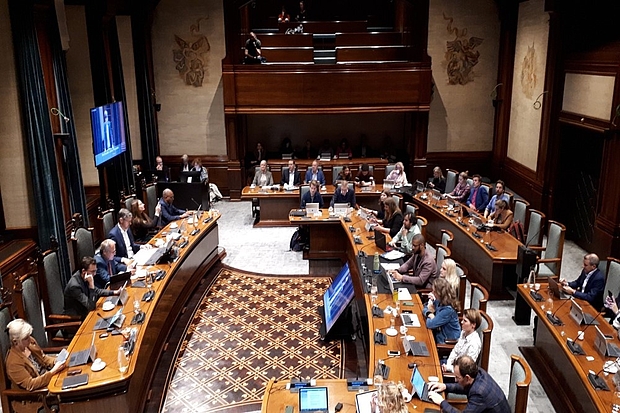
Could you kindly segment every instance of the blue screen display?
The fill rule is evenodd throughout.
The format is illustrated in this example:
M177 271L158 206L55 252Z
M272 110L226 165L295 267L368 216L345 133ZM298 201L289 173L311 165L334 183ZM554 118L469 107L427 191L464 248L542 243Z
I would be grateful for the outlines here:
M105 162L126 151L126 144L123 102L115 102L110 104L91 109L91 122L93 138L93 148L95 160L95 166L99 166Z
M342 314L354 296L354 292L353 283L350 272L349 267L347 262L342 268L330 286L326 291L323 298L324 304L325 322L326 332L329 332L333 325L341 314Z

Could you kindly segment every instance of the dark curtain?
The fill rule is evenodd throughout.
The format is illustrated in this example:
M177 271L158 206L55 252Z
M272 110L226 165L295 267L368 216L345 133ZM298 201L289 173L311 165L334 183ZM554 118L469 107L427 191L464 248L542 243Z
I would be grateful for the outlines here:
M50 237L54 236L57 240L66 240L59 181L55 155L55 148L50 119L50 108L48 107L33 13L33 0L9 0L9 9L12 28L16 67L20 94L20 100L25 138L29 151L28 163L31 169L33 196L36 201L36 213L40 248L44 250L51 248ZM59 242L59 257L61 274L66 282L70 276L68 247L66 242Z
M67 181L67 187L70 199L71 213L80 213L83 218L85 227L89 226L89 218L86 206L86 200L83 183L75 127L69 86L67 77L66 58L65 53L62 49L59 32L51 38L53 38L52 45L54 76L56 85L58 104L60 111L70 120L67 122L60 116L61 132L68 134L68 138L63 141L64 156L65 162L65 174Z
M151 55L150 28L149 19L150 13L146 13L141 7L140 10L134 10L131 17L136 81L140 118L141 138L141 142L143 165L146 170L155 169L155 159L159 152L158 139L154 106L156 102L154 87L152 86L150 69Z

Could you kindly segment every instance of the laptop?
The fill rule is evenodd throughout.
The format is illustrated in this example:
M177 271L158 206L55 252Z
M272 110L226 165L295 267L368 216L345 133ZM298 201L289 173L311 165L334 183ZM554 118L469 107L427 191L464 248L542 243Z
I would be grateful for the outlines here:
M356 394L356 413L380 413L378 402L378 390L372 390ZM372 408L373 400L376 407L375 407L374 411Z
M420 322L417 314L401 312L400 317L402 322L405 327L410 328L414 328L421 327L421 323Z
M327 387L304 387L299 389L299 413L329 413L328 408L328 391Z
M595 318L589 314L584 312L581 306L574 301L576 300L572 300L571 303L570 315L577 324L582 325L580 324L589 325L598 325L599 323Z
M312 217L318 215L320 215L319 203L307 203L306 206L306 216L308 217Z
M384 178L383 185L383 189L387 191L391 190L395 185L395 181L391 180L385 180Z
M114 306L119 305L123 306L127 303L129 299L129 295L127 290L126 287L127 283L125 283L122 288L121 292L119 296L111 296L109 297L104 301L113 303Z
M115 314L108 318L99 318L94 327L93 330L97 330L108 329L116 327L117 328L121 328L123 324L126 317L123 313L124 307L123 305Z
M413 372L411 377L412 391L412 395L415 393L422 401L429 402L433 403L428 397L428 391L429 393L428 384L424 380L418 368L414 366Z
M561 300L566 300L571 298L572 297L568 294L564 293L560 288L559 284L555 279L550 277L549 280L549 287L554 296L559 298Z
M334 206L333 210L334 214L344 216L346 216L348 212L349 204L347 203L335 203Z
M432 197L433 199L438 201L441 200L442 196L441 192L439 190L433 189L432 190Z
M425 191L425 187L424 183L418 180L415 183L416 189L416 193L420 193Z
M97 357L97 352L96 347L94 343L96 333L93 333L91 342L91 346L87 349L72 353L69 359L68 367L72 367L86 364L90 361L94 361Z
M610 357L620 357L620 348L615 344L608 341L614 338L607 336L601 332L597 325L595 326L596 330L596 335L594 343L596 348L603 357L607 356Z
M413 356L422 356L426 357L431 356L426 345L424 342L420 342L407 339L407 337L403 337L402 342L405 354L409 354Z
M384 251L388 251L387 246L386 236L380 231L376 229L374 229L374 237L375 243L377 247Z

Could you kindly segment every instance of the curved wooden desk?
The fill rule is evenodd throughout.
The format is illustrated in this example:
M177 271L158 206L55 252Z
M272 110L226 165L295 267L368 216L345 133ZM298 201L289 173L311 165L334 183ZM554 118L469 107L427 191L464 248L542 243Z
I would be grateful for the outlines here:
M409 328L407 334L414 336L416 340L426 343L430 355L426 357L404 355L401 335L389 337L387 345L375 345L372 337L377 328L384 332L390 323L390 319L386 314L384 318L372 318L372 305L357 258L360 251L371 257L375 252L384 253L376 247L374 240L366 238L371 234L365 231L365 220L359 217L355 211L350 216L352 222L347 222L342 218L330 218L325 208L321 216L314 218L290 217L291 223L309 226L311 233L311 255L313 247L312 231L326 240L321 245L332 244L332 249L322 251L321 257L340 257L348 261L354 283L355 297L362 324L368 330L362 331L368 352L367 360L369 376L374 377L374 368L378 360L382 358L391 370L387 381L403 382L407 389L411 391L410 381L412 370L407 367L409 363L416 363L425 379L431 376L441 377L441 369L433 334L425 327L422 312L423 305L418 294L412 296L413 306L401 306L401 310L407 310L417 314L422 326L418 328ZM297 395L285 389L286 382L269 382L263 401L262 413L283 412L286 405L298 406ZM329 387L330 412L338 401L343 403L343 412L355 412L355 392L348 392L345 380L317 380L317 385ZM409 412L415 412L428 407L438 410L439 407L431 403L424 403L415 397L408 405ZM379 294L377 304L383 309L394 303L391 294ZM402 355L398 357L388 358L387 350L400 350ZM395 324L397 329L403 324L398 317ZM354 238L358 234L362 244L356 244Z
M510 297L505 289L506 285L516 285L516 275L515 268L520 242L505 231L479 232L481 238L479 239L473 236L477 229L466 218L462 220L468 225L462 227L457 221L458 213L451 217L447 215L447 200L433 201L429 195L427 200L422 200L419 193L413 199L415 204L419 209L419 214L425 217L428 222L426 231L427 237L427 242L433 245L441 242L441 229L450 230L454 236L451 249L453 259L467 267L469 271L467 280L481 284L489 291L491 299L506 298ZM492 251L485 246L489 243L495 247L497 251Z
M155 296L151 302L141 302L141 308L145 315L145 320L141 325L129 326L133 316L133 297L135 293L141 297L147 290L143 288L128 288L129 301L125 306L123 312L127 317L122 327L137 327L137 338L133 355L129 358L129 370L124 374L119 373L117 357L118 349L123 341L122 335L111 335L106 338L100 338L101 330L96 332L95 344L98 352L97 356L108 365L101 371L96 373L91 370L92 362L80 367L83 373L89 373L89 384L73 389L62 390L62 382L67 376L67 369L54 376L49 385L50 392L60 397L62 412L126 412L131 413L143 411L145 402L150 396L150 389L154 371L162 352L166 349L166 340L185 304L208 269L225 255L219 251L218 221L220 214L205 211L198 226L200 232L194 236L189 235L193 227L188 224L189 243L185 248L181 249L179 258L172 264L152 266L167 272L164 279L153 284ZM104 297L97 303L97 309L91 312L85 320L68 348L69 353L89 348L93 335L93 328L99 317L99 313L109 318L116 310L104 313L101 307ZM210 216L212 221L206 224L201 221ZM168 228L166 226L158 236L164 235Z

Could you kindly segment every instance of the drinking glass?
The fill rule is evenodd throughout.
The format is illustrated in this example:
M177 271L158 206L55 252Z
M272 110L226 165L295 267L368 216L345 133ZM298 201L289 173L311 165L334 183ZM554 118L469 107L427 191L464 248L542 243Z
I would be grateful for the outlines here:
M129 360L125 350L125 346L121 345L118 349L118 360L119 370L122 375L128 371L129 364Z
M141 306L140 302L141 298L140 298L139 294L135 294L133 304L134 312L136 315L140 313L141 311Z
M378 296L378 290L377 281L377 277L373 275L372 277L371 284L371 288L370 290L372 303L375 304L377 300Z
M154 280L154 276L153 272L149 271L148 273L147 271L145 278L145 282L149 292L151 291Z

